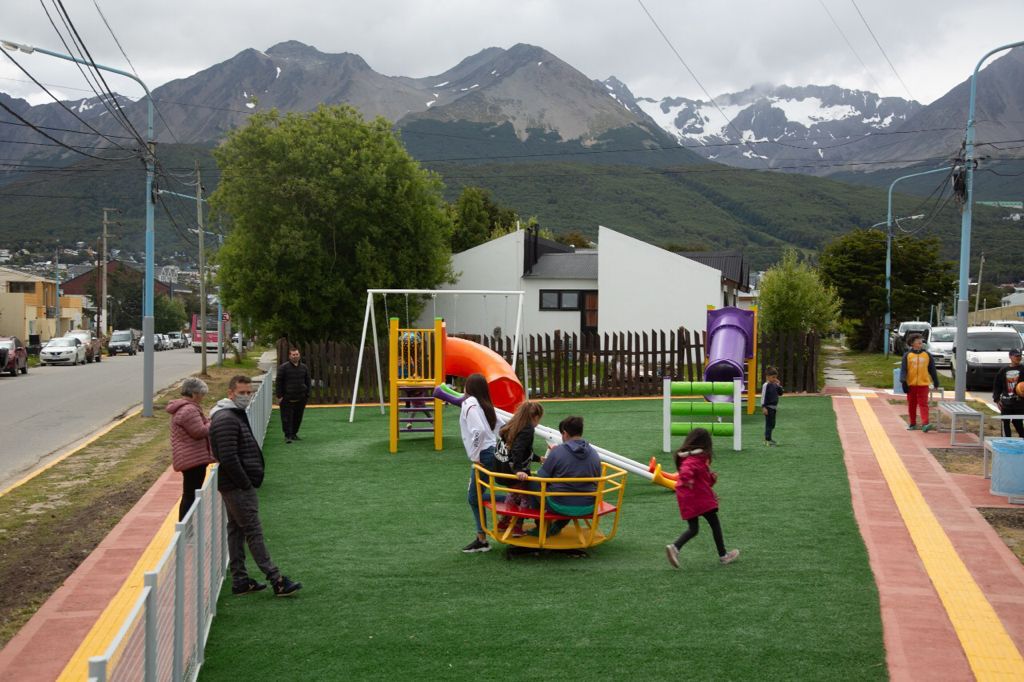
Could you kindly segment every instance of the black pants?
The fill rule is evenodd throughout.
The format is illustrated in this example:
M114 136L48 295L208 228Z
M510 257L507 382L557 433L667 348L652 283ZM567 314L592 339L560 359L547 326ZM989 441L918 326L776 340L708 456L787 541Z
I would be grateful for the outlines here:
M1001 420L1002 424L1003 437L1011 437L1011 423L1019 437L1024 438L1024 411L1024 407L1013 405L1000 405L1001 413L1005 415L1012 414L1022 414L1022 420Z
M724 556L727 552L725 546L722 532L716 509L705 513L700 516L706 519L712 531L713 536L719 556ZM677 549L681 549L689 540L698 535L699 531L699 517L695 517L687 520L688 525L688 529L681 534L674 543Z
M293 438L298 432L301 424L306 403L306 399L300 400L290 400L284 397L280 402L280 408L282 427L284 434L286 438Z
M272 560L266 547L260 519L257 490L251 487L248 491L239 490L221 491L228 518L227 524L229 559L229 568L234 585L244 585L249 577L246 569L245 548L248 544L249 551L258 567L271 582L275 582L281 575L279 570Z
M183 519L191 507L195 499L195 491L203 486L207 469L206 464L188 469L182 471L183 485L181 500L179 506L179 522Z
M767 408L767 413L765 416L765 440L768 441L772 440L772 432L776 426L777 409Z

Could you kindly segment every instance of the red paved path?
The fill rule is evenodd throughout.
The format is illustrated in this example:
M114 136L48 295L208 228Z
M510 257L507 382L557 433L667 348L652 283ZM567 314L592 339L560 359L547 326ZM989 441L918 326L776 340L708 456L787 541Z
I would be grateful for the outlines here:
M974 680L958 639L896 507L850 397L835 396L833 402L850 482L853 505L879 591L889 672L892 680ZM948 447L948 433L909 431L901 418L906 406L889 404L886 395L868 401L906 467L979 587L983 590L1019 650L1024 651L1024 567L975 508L977 502L990 506L1006 506L1006 499L988 495L989 505L977 481L965 482L948 474L928 452L927 447ZM971 489L970 498L961 486Z
M0 680L16 680L20 682L50 682L58 677L103 611L120 588L181 495L181 476L168 468L151 488L7 645L0 652Z

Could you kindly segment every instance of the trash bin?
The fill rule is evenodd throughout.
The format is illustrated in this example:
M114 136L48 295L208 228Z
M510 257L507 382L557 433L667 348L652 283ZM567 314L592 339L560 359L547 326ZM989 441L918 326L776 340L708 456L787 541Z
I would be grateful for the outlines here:
M1010 497L1024 497L1024 439L1016 438L994 438L990 440L993 457L990 492L994 495Z
M897 395L904 395L904 391L902 390L902 386L900 380L900 367L898 366L893 369L893 393Z

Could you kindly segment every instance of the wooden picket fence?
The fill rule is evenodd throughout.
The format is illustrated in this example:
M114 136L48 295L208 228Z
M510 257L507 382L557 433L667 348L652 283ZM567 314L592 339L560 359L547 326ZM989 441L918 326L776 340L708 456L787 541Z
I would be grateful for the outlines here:
M674 331L629 332L585 335L556 333L524 336L521 341L526 351L528 378L524 375L522 349L517 353L516 371L520 381L529 386L531 398L632 397L661 395L663 376L670 375L675 380L695 381L701 379L705 360L705 339L703 333L680 328ZM342 404L351 401L358 356L358 346L342 342L322 341L296 344L313 378L311 402L322 404ZM777 367L788 392L817 392L818 364L820 360L820 340L813 334L780 334L761 338L759 345L761 376L756 379L759 387L765 366ZM357 398L358 402L375 402L379 400L372 343L366 345ZM495 351L512 364L512 337L482 337L478 335L461 335ZM388 389L387 345L379 348L385 401ZM277 344L278 363L287 360L288 341L282 338Z

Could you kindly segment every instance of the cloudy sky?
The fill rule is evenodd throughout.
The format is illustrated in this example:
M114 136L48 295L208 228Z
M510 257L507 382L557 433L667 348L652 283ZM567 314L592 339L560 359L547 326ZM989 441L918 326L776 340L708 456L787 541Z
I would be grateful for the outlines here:
M542 46L593 78L620 77L637 95L704 97L700 88L667 46L637 0L360 0L201 0L62 0L82 38L98 63L124 68L127 64L98 15L96 5L102 9L140 75L152 88L171 79L187 76L250 47L262 49L288 39L300 40L324 52L356 52L381 74L420 77L437 74L484 48L524 42ZM642 0L678 52L712 95L741 90L755 83L840 85L931 102L970 74L979 57L990 48L1024 39L1024 0L771 0ZM41 5L61 25L52 1L6 0L0 10L0 38L64 50ZM71 100L82 95L84 81L73 65L42 55L15 56L32 74ZM9 61L0 57L0 90L39 103L47 100ZM140 91L121 79L110 87L134 98ZM867 29L868 25L895 68L895 73Z

